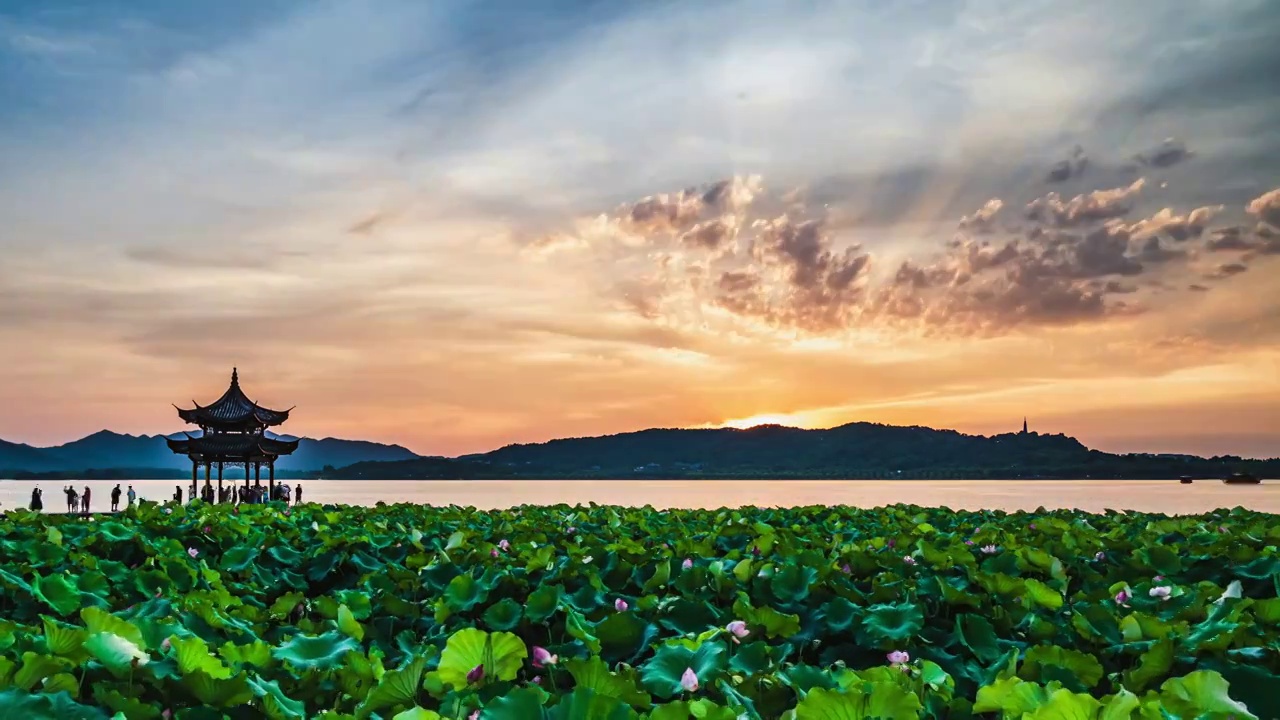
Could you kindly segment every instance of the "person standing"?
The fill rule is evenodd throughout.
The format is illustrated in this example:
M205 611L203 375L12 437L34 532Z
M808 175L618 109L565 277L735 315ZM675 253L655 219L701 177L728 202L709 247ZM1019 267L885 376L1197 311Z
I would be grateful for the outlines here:
M43 506L41 489L38 486L33 489L30 502L30 510L37 512L42 512Z
M74 513L77 500L76 492L73 486L68 485L63 489L66 496L67 512L70 513Z
M82 497L82 505L84 514L88 514L90 510L91 495L91 491L90 487L86 485Z
M294 487L293 494L294 499L293 501L294 505L301 504L302 500L302 488L300 483Z
M119 509L119 504L122 490L118 483L112 490L110 494L111 500L111 511L116 513Z
M183 489L181 485L175 485L176 491L175 489L174 499L177 504L181 505L183 500Z
M130 484L127 491L127 507L131 508L134 506L136 499L136 493Z

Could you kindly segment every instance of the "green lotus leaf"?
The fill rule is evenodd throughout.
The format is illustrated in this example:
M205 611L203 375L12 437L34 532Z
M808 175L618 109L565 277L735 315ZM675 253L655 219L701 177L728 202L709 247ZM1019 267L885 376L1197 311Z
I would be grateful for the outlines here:
M335 630L316 636L300 634L295 635L286 643L272 650L272 657L301 670L329 671L341 666L347 653L360 651L360 646L354 640Z
M1098 720L1130 720L1134 711L1140 707L1141 701L1136 695L1121 687L1121 690L1107 701Z
M511 631L519 625L523 614L523 610L520 604L509 598L505 598L489 607L482 616L487 627L496 631Z
M76 677L69 673L63 672L54 675L45 679L41 685L41 692L48 694L65 692L74 698L78 697L80 684Z
M921 709L919 698L913 693L895 684L879 683L869 683L862 688L843 692L818 688L811 691L796 705L796 716L808 720L862 720L866 718L877 718L881 720L918 720Z
M1049 693L1043 685L1024 681L1016 677L1005 677L997 680L993 683L978 690L973 710L979 713L1000 712L1006 717L1021 718L1027 713L1032 713L1048 701Z
M641 681L644 688L654 695L666 699L685 692L680 682L687 669L692 669L700 685L711 685L727 668L726 647L722 642L703 642L695 648L690 648L686 644L667 642L657 648L653 657L641 667Z
M103 683L93 685L93 695L97 703L131 720L153 720L161 717L162 710L140 700L134 697L127 697L116 690L107 689Z
M1027 579L1025 585L1027 596L1033 603L1052 611L1056 611L1062 607L1064 600L1061 593L1034 579Z
M85 650L110 671L118 676L125 674L134 668L147 664L151 659L147 653L131 640L111 632L91 633L84 643Z
M652 593L666 587L670 580L671 576L671 563L669 559L664 559L657 563L653 575L642 585L642 592L646 593Z
M659 632L658 627L652 623L647 622L634 612L615 613L609 615L595 627L594 632L600 643L600 655L610 662L629 661L640 655Z
M798 615L781 613L767 606L755 608L751 606L744 594L734 603L733 610L735 618L747 623L750 628L761 629L768 638L789 638L800 632L800 619Z
M697 634L705 631L720 624L720 618L714 608L704 601L681 598L670 603L667 607L667 613L660 621L661 625L680 634Z
M559 608L562 591L561 587L557 585L542 585L529 594L524 605L524 613L529 622L537 624L544 622L554 614Z
M1104 669L1100 662L1092 655L1052 645L1043 645L1027 649L1021 675L1026 680L1050 680L1059 678L1045 676L1043 672L1044 668L1060 668L1066 670L1085 688L1092 688L1100 681L1104 674Z
M201 670L211 678L222 680L230 678L233 673L219 659L211 654L206 643L198 637L183 638L174 635L170 639L173 655L182 674L187 675Z
M1229 697L1229 683L1216 671L1199 670L1180 678L1173 678L1166 681L1160 686L1160 700L1165 709L1181 717L1209 718L1213 719L1233 717L1239 720L1259 720L1245 705Z
M85 624L90 635L104 633L114 634L126 639L144 649L148 647L145 642L142 632L137 626L130 622L110 614L105 611L95 607L86 607L81 610L80 617Z
M913 638L924 627L924 615L919 605L908 603L873 605L866 610L858 634L859 641L863 644L885 650L893 650L900 649Z
M1101 704L1098 700L1087 694L1079 693L1074 693L1066 689L1059 689L1049 694L1047 701L1032 713L1022 716L1028 720L1092 720L1096 717Z
M565 666L574 680L574 686L589 689L602 696L616 698L633 707L642 709L650 707L651 701L649 694L638 688L635 670L629 668L623 671L611 672L607 665L598 656L587 659L574 658L567 661Z
M215 679L200 669L183 676L181 683L195 698L205 705L218 708L231 708L252 702L255 696L244 673L240 673L228 679Z
M546 717L543 703L548 699L548 694L537 688L518 688L488 702L481 712L480 717L484 720L535 720Z
M262 703L265 714L272 720L306 720L306 708L303 702L289 698L276 681L269 681L255 677L248 677L246 681L251 691Z
M223 644L218 650L218 656L228 663L237 668L248 665L263 669L269 668L274 664L272 654L272 646L261 640L257 640L249 644L239 645L229 642Z
M971 614L963 614L956 617L955 633L962 645L970 650L983 663L993 663L1004 654L999 647L995 630L989 621L982 616Z
M464 628L451 635L447 641L436 672L442 682L455 688L464 688L468 685L467 676L475 668L482 666L485 681L508 681L516 678L528 653L525 643L517 636L508 632L489 633L473 628Z
M811 567L789 564L780 568L769 580L769 586L775 597L784 603L791 604L798 603L806 599L809 595L810 587L817 576L817 570Z
M729 666L732 671L749 675L754 675L762 673L771 668L779 661L778 657L781 653L776 651L765 642L754 642L742 645L733 652Z
M594 628L590 622L579 612L575 610L566 610L565 628L567 633L581 642L593 653L599 653L601 649L600 639L593 633Z
M404 667L385 672L374 687L360 704L356 711L357 718L365 718L375 711L402 705L413 705L421 685L427 661L420 656Z
M1166 677L1173 666L1175 653L1175 647L1172 639L1165 639L1156 642L1142 655L1138 667L1124 673L1124 686L1135 691L1140 691L1161 679Z
M82 593L68 576L60 574L43 577L37 574L33 579L32 588L32 594L62 616L71 615L82 607Z
M779 678L789 686L796 690L798 694L804 695L815 688L836 689L838 684L832 675L824 670L807 664L796 664L787 668L780 673Z
M487 595L487 590L471 575L462 574L455 577L450 582L445 590L444 595L446 605L452 612L463 612L468 611L476 605L484 601Z
M362 625L357 621L349 608L345 604L338 606L337 615L337 624L339 631L358 642L363 641L365 633Z
M441 716L436 712L416 706L408 710L403 711L392 716L392 720L441 720Z
M545 716L550 720L628 720L638 717L632 708L620 699L599 694L588 688L576 688L571 692L562 696L555 706L551 707Z
M86 654L83 648L84 641L88 638L89 632L83 628L62 623L52 618L45 616L41 616L44 632L45 646L51 654L68 657L77 664Z
M855 623L860 621L862 616L861 609L848 600L842 597L836 597L827 602L825 616L828 629L835 633L844 632L854 627Z
M68 659L28 651L23 653L21 666L13 676L12 682L15 687L27 691L32 690L38 683L63 671L74 666Z
M0 692L0 718L16 720L107 720L108 715L99 709L77 703L67 692L33 694L14 688Z
M242 572L250 568L258 557L260 552L259 548L255 547L237 546L223 553L219 566L224 570L235 573Z

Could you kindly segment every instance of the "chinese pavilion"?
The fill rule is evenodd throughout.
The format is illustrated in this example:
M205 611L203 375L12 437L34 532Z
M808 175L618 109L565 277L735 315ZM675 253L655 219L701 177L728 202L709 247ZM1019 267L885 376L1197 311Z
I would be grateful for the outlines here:
M250 400L240 387L237 370L233 368L230 385L221 397L210 405L202 406L192 400L193 409L176 408L181 419L200 428L200 436L184 433L185 439L167 439L168 446L174 453L187 455L192 460L192 498L196 496L199 466L204 465L206 486L210 486L212 466L217 465L218 499L222 498L224 465L244 465L246 488L252 475L255 484L261 485L261 468L265 464L268 469L270 486L274 487L274 463L279 456L292 454L298 446L298 440L283 440L266 436L265 429L283 424L288 418L290 410L278 411L265 408Z

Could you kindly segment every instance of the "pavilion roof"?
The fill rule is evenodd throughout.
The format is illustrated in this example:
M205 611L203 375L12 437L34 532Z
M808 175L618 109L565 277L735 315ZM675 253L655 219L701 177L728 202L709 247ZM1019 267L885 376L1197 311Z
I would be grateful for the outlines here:
M238 459L258 457L269 457L292 454L296 449L299 441L270 438L258 434L218 433L194 437L184 432L185 437L181 439L167 439L168 446L175 454L198 455L208 458L233 458Z
M219 399L210 405L202 406L192 400L193 409L177 408L179 416L187 423L220 428L238 428L248 426L275 426L284 423L288 418L290 410L280 411L266 408L249 399L240 387L237 370L233 368L230 386Z

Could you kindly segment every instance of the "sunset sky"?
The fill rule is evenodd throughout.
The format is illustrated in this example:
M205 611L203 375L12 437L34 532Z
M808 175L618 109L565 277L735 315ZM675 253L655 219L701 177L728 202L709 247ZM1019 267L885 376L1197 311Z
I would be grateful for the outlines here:
M822 427L860 420L995 433L1021 428L1074 435L1100 450L1280 456L1280 50L1280 5L1269 0L1178 2L943 0L760 2L366 0L173 2L166 0L6 0L0 17L0 438L47 446L103 429L148 434L181 428L171 403L212 402L236 365L247 393L266 406L296 407L286 432L398 442L420 453L450 455L563 436L760 422Z

